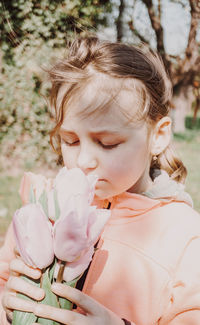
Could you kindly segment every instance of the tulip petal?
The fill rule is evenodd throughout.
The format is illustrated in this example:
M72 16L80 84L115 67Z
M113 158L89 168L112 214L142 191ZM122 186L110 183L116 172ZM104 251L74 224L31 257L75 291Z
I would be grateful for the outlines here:
M84 196L86 200L92 202L92 200L94 196L94 192L95 182L98 178L96 176L90 177L86 176L82 171L82 170L78 168L74 168L69 170L67 170L65 166L60 171L56 177L54 182L54 186L57 192L58 200L60 208L62 209L65 204L66 200L68 200L71 196L76 195L80 195Z
M88 215L87 211L83 211L86 213L80 214L80 197L72 197L66 202L66 207L61 216L56 222L54 226L54 251L57 258L64 261L70 262L77 258L86 247L87 245L87 219Z
M20 253L21 256L25 263L26 263L31 266L33 266L32 263L31 259L29 257L26 252L24 241L25 229L23 220L21 219L24 219L20 217L21 215L22 208L17 210L16 211L13 217L13 227L16 244L17 248Z
M30 201L31 189L31 187L36 201L38 203L39 199L44 191L48 192L52 187L53 181L51 178L46 178L42 175L38 174L35 174L31 172L25 172L22 178L19 191L23 204L24 205L29 203L33 203L33 200L32 202Z
M90 206L85 198L79 195L71 197L67 202L65 209L63 209L61 216L56 222L54 226L54 252L57 258L67 262L71 262L77 259L77 257L81 256L83 251L94 245L103 229L104 226L108 219L110 215L110 211L102 209L103 210L97 210L95 206Z
M103 209L96 209L90 216L90 221L88 229L88 244L90 245L95 243L100 235L106 223L110 217L111 212L109 210Z
M67 263L64 270L63 276L63 280L67 282L74 280L76 278L82 274L87 268L92 259L93 253L94 255L94 249L95 248L91 247L89 249L84 252L80 258L73 262ZM54 277L57 278L58 271L59 267L58 263L55 269Z
M27 204L28 202L29 204L29 199L31 183L31 178L30 173L26 172L23 176L21 181L20 186L19 192L23 205Z
M13 218L13 226L17 247L24 261L29 265L33 267L37 267L41 269L46 267L50 265L53 261L54 255L51 229L51 225L47 218L44 214L40 206L35 204L29 204L16 211Z
M66 281L70 281L74 279L84 272L87 268L92 259L92 257L94 253L94 249L95 248L91 247L85 252L78 260L67 264L64 271L63 278Z

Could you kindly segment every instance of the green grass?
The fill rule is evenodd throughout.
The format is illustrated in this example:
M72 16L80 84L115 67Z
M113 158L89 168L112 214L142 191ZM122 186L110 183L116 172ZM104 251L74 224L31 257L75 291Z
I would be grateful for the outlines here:
M183 134L175 134L174 139L175 147L180 158L182 159L188 170L188 175L186 183L186 189L190 194L194 201L194 206L196 210L200 212L200 131L188 130ZM11 176L0 174L0 235L1 236L4 234L10 222L12 217L15 210L20 207L21 203L20 198L18 193L20 182L23 172L22 172L17 176ZM1 216L2 212L4 216Z
M175 147L179 156L183 161L188 171L188 175L186 181L186 189L192 197L194 202L194 208L200 212L200 131L190 130L186 130L185 134L175 134L174 137Z
M18 193L20 182L21 176L17 176L17 177L12 176L0 175L0 235L4 234L9 224L13 214L16 209L20 207L21 203L21 201Z

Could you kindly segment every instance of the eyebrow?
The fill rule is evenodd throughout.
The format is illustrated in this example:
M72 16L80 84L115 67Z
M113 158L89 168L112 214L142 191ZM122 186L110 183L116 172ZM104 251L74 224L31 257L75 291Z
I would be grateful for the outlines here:
M112 131L106 129L104 130L104 129L97 132L89 132L90 135L95 135L99 136L104 135L121 135L121 133L118 133L120 132L114 130ZM60 128L59 133L68 134L74 134L75 132L62 128Z

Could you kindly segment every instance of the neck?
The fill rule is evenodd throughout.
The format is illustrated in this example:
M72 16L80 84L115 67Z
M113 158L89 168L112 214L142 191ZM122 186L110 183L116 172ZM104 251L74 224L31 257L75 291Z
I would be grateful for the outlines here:
M139 180L129 189L126 191L129 192L138 194L142 194L142 193L147 191L153 184L153 182L149 174L149 172L144 174L143 174Z

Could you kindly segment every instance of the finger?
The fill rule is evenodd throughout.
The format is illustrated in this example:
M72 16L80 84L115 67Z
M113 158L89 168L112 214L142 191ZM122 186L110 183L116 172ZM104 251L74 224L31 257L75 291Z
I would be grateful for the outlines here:
M17 277L11 276L7 282L6 284L6 288L10 290L24 294L36 300L41 300L44 298L45 294L44 290L35 286L31 284L19 277Z
M13 295L9 294L5 294L2 299L3 305L4 306L8 309L15 310L17 310L29 312L33 312L33 311L35 307L36 303L23 299L21 299Z
M64 309L57 308L50 306L41 304L37 304L33 312L36 316L53 320L60 323L69 325L82 324L86 324L85 320L86 316L83 315L75 312Z
M26 276L30 277L34 279L37 279L41 277L41 271L39 269L35 269L27 265L20 259L15 259L11 261L10 266L10 270L11 274L19 274L28 275Z
M2 301L2 306L5 312L6 312L6 316L7 320L11 322L13 317L13 311L7 308L7 306L5 304L6 300L5 302L6 298L5 300L3 295L2 299L1 303Z
M79 306L87 312L91 314L98 314L100 310L101 309L102 309L101 305L96 301L81 291L77 289L71 287L64 284L56 283L55 282L52 286L52 291L58 295L60 296L68 299L74 303Z
M12 323L13 316L13 312L11 310L7 309L6 312L6 317L8 322Z

